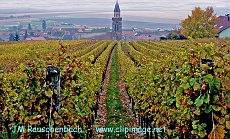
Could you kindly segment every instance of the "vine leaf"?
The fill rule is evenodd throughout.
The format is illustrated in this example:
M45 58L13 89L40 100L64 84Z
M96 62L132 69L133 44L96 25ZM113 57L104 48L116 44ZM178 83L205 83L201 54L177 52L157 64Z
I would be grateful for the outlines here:
M34 117L33 116L33 120L38 119L42 117L42 115L38 115Z
M214 78L213 82L212 82L214 87L218 89L220 88L220 79L218 78Z
M199 96L195 101L194 105L195 104L198 108L199 107L203 104L203 99L202 101L201 96Z
M206 112L204 113L209 113L212 109L213 108L209 105L207 105L202 109Z
M224 138L226 131L225 131L223 126L221 125L220 125L216 127L208 136L209 139L215 139L213 138L218 139L224 139Z
M182 85L182 86L185 90L190 88L190 87L189 83L185 83L183 84Z
M230 129L230 121L226 121L226 128L229 129Z
M221 109L222 108L217 105L213 105L212 108L216 111L220 111Z
M53 93L51 90L47 90L49 91L45 91L45 95L50 98L52 97Z
M209 66L207 64L201 64L202 70L203 68L206 72L209 68Z
M203 78L206 83L210 83L213 79L213 76L210 74L208 74L203 77Z
M198 110L194 111L194 114L199 115L200 115L200 109L196 109ZM194 127L194 129L195 129L195 128Z
M194 91L196 91L200 89L200 84L196 82L195 83L193 87Z
M196 82L196 79L195 78L191 78L190 80L189 78L189 82L192 87Z
M206 95L202 96L202 100L206 103L209 103L210 99L210 94L204 94Z

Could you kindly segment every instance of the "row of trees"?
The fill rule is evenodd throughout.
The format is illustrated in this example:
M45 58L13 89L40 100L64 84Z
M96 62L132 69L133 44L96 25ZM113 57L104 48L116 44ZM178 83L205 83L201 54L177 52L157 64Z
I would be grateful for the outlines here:
M17 32L16 33L14 36L11 32L9 39L9 41L19 41L19 36Z
M19 41L20 39L19 34L16 32L14 36L11 32L9 39L9 41ZM29 36L27 30L25 31L24 40Z
M19 34L16 32L21 30L23 26L20 24L17 28L15 25L13 31L12 28L10 32L16 31L15 35L14 36L11 32L9 39L9 41L19 41L20 39ZM42 29L45 30L46 30L46 22L44 19L42 22ZM24 40L29 36L28 32L29 31L25 30ZM31 25L29 22L28 26L28 30L33 30ZM33 32L30 32L30 35L33 36Z

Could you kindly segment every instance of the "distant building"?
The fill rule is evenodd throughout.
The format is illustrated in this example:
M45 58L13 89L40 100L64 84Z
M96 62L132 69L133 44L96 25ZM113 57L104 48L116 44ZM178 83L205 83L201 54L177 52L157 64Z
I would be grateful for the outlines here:
M62 40L74 40L74 35L63 35Z
M139 37L135 36L138 34L136 32L132 31L123 31L122 34L123 41L129 40L128 41L137 39Z
M101 34L100 32L98 33L84 32L78 32L80 33L76 33L74 36L76 40L82 40L80 39L89 40L93 40L91 39L96 40L107 40L107 38L106 33L102 32ZM111 40L111 37L108 39ZM103 38L104 37L106 38Z
M230 18L228 14L225 16L219 16L219 20L216 25L217 29L219 30L218 37L221 38L230 38Z
M9 41L9 37L11 36L0 36L0 42L8 42Z
M1 34L0 32L0 42L8 42L9 41L10 33L6 32L2 32Z
M229 25L226 29L222 30L219 34L219 38L230 38L230 27Z
M26 38L25 41L43 41L47 40L43 37L28 37L30 38Z
M59 37L61 38L64 34L62 33L64 32L58 31L56 33L55 31L52 35L52 36Z
M140 40L149 40L147 41L152 40L160 40L161 35L160 37L160 35L152 34L142 34L137 38Z
M84 31L85 30L81 28L79 29L78 30L79 33L83 33Z
M118 0L115 5L114 12L114 17L112 19L112 40L122 40L122 18L120 16L120 11L121 13L120 8L118 2Z
M133 31L124 31L123 33L123 37L131 36L135 36L137 33Z
M56 36L48 36L46 40L59 40L60 38Z

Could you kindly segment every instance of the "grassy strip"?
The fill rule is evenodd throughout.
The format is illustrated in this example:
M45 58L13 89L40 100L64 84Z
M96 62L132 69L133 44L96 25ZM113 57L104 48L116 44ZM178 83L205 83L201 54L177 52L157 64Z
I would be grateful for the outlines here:
M112 59L112 64L110 76L110 81L107 92L107 97L106 101L107 113L108 113L107 118L106 128L113 128L113 131L111 132L106 132L105 137L110 139L113 138L120 138L118 139L126 138L124 131L123 132L126 123L128 123L131 119L126 117L126 111L124 107L123 108L122 103L119 96L120 95L119 90L118 81L119 81L118 62L117 50L116 49L114 55ZM117 132L116 129L116 128L118 128Z

